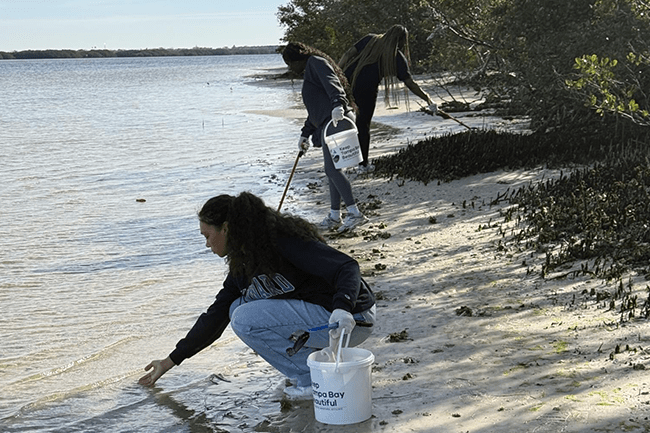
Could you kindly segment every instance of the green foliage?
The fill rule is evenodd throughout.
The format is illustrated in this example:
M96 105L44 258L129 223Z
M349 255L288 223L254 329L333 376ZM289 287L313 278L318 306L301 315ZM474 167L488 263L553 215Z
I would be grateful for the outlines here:
M646 93L649 84L650 62L650 52L648 44L650 40L650 6L641 0L597 0L593 6L597 29L606 35L605 47L576 57L574 67L576 73L566 79L566 85L572 96L602 116L611 115L645 126L650 126L650 101Z
M381 33L395 23L404 24L410 31L411 58L417 71L424 67L431 72L449 71L477 89L486 91L490 98L510 101L510 111L531 115L532 127L537 130L549 130L569 123L589 130L600 114L605 121L614 116L637 122L646 122L645 114L650 108L644 90L650 86L647 59L650 55L650 6L643 0L403 0L292 0L280 8L278 18L286 29L285 40L298 40L318 48L337 58L358 39L368 33ZM579 69L575 69L577 58L582 63ZM610 59L607 64L600 64L602 59ZM589 60L595 55L598 61Z
M428 26L423 23L423 17L430 8L426 1L414 0L291 0L288 4L280 6L277 16L281 25L285 28L284 42L297 41L305 43L325 52L335 59L340 58L346 50L362 37L370 33L382 33L395 24L405 25L410 31L411 56L415 63L427 56L431 48L431 43L426 41L429 35Z
M573 89L579 93L589 107L594 108L598 114L612 113L626 117L639 124L650 125L650 116L647 98L643 87L646 83L640 81L637 77L642 77L650 65L647 58L628 52L623 65L619 65L618 60L605 57L601 58L594 54L576 58L575 68L579 74L578 78L566 80L568 88ZM635 98L640 97L642 106Z
M491 2L490 17L483 19L491 24L482 27L487 31L479 36L491 43L491 53L499 60L488 67L504 76L509 73L516 78L515 85L510 85L508 91L511 101L530 115L534 129L545 130L569 123L586 124L589 129L594 116L585 102L597 95L599 114L620 114L638 105L640 115L646 107L645 95L639 94L646 84L643 79L648 73L640 75L630 69L624 74L606 75L617 67L617 59L626 59L631 47L636 47L637 53L647 53L647 43L650 39L650 28L648 24L648 6L640 0L514 0ZM580 94L577 87L567 87L567 83L579 80L575 76L576 59L582 59L581 67L593 69L586 76L592 80L592 85L587 94ZM601 84L602 94L596 93L594 84ZM601 60L590 62L593 57L610 60L601 64Z

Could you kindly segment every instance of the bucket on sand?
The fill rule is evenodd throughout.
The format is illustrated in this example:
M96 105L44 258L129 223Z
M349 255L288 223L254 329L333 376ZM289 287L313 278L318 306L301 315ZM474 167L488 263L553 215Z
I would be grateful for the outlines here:
M358 131L355 124L351 119L344 117L344 119L339 121L336 126L333 126L333 120L329 121L323 130L323 135L324 141L329 149L335 168L340 169L357 165L363 160L360 148L358 136Z
M313 393L313 400L315 417L317 421L327 424L342 425L362 422L370 418L372 414L371 365L374 361L374 355L368 349L341 347L344 336L341 334L337 358L334 363L328 354L323 351L318 351L310 354L307 360L307 364L310 368Z

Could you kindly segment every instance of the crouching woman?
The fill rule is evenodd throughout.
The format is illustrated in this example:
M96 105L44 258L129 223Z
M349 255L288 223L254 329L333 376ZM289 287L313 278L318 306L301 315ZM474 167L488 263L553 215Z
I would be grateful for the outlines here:
M336 344L343 329L350 338L350 346L358 345L369 337L375 318L375 298L367 283L361 278L359 265L353 258L327 245L315 227L302 218L280 213L265 205L261 199L246 191L237 196L219 195L208 200L198 214L201 234L205 237L207 247L220 257L225 257L229 272L213 304L197 320L186 336L178 342L175 348L165 360L154 360L144 368L149 372L138 381L142 385L151 386L167 371L210 345L220 337L229 323L237 336L248 346L289 379L293 385L283 390L290 398L309 398L311 391L310 371L306 361L309 353ZM308 329L327 323L338 323L338 328L310 334L303 348L291 356L286 351L292 344L291 336L295 331Z

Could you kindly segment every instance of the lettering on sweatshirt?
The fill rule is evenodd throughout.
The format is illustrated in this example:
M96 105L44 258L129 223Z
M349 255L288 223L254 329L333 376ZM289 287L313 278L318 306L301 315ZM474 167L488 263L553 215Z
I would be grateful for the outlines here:
M253 278L251 283L247 288L243 290L242 295L246 302L257 300L268 299L281 295L295 291L295 286L280 274L276 274L269 276L264 273Z

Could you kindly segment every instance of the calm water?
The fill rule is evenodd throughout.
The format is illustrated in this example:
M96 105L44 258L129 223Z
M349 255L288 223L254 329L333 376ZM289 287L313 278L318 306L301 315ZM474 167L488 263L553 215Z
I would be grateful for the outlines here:
M289 86L258 86L250 75L284 67L279 55L125 59L0 61L0 197L2 201L0 216L0 430L8 432L137 431L253 431L266 414L280 413L276 396L281 377L242 345L228 330L221 341L169 372L153 390L135 384L150 359L164 358L214 298L226 273L223 261L205 249L195 212L212 195L248 190L263 196L270 205L278 202L293 161L293 152L301 121L250 113L255 110L280 110L298 104L298 90Z

